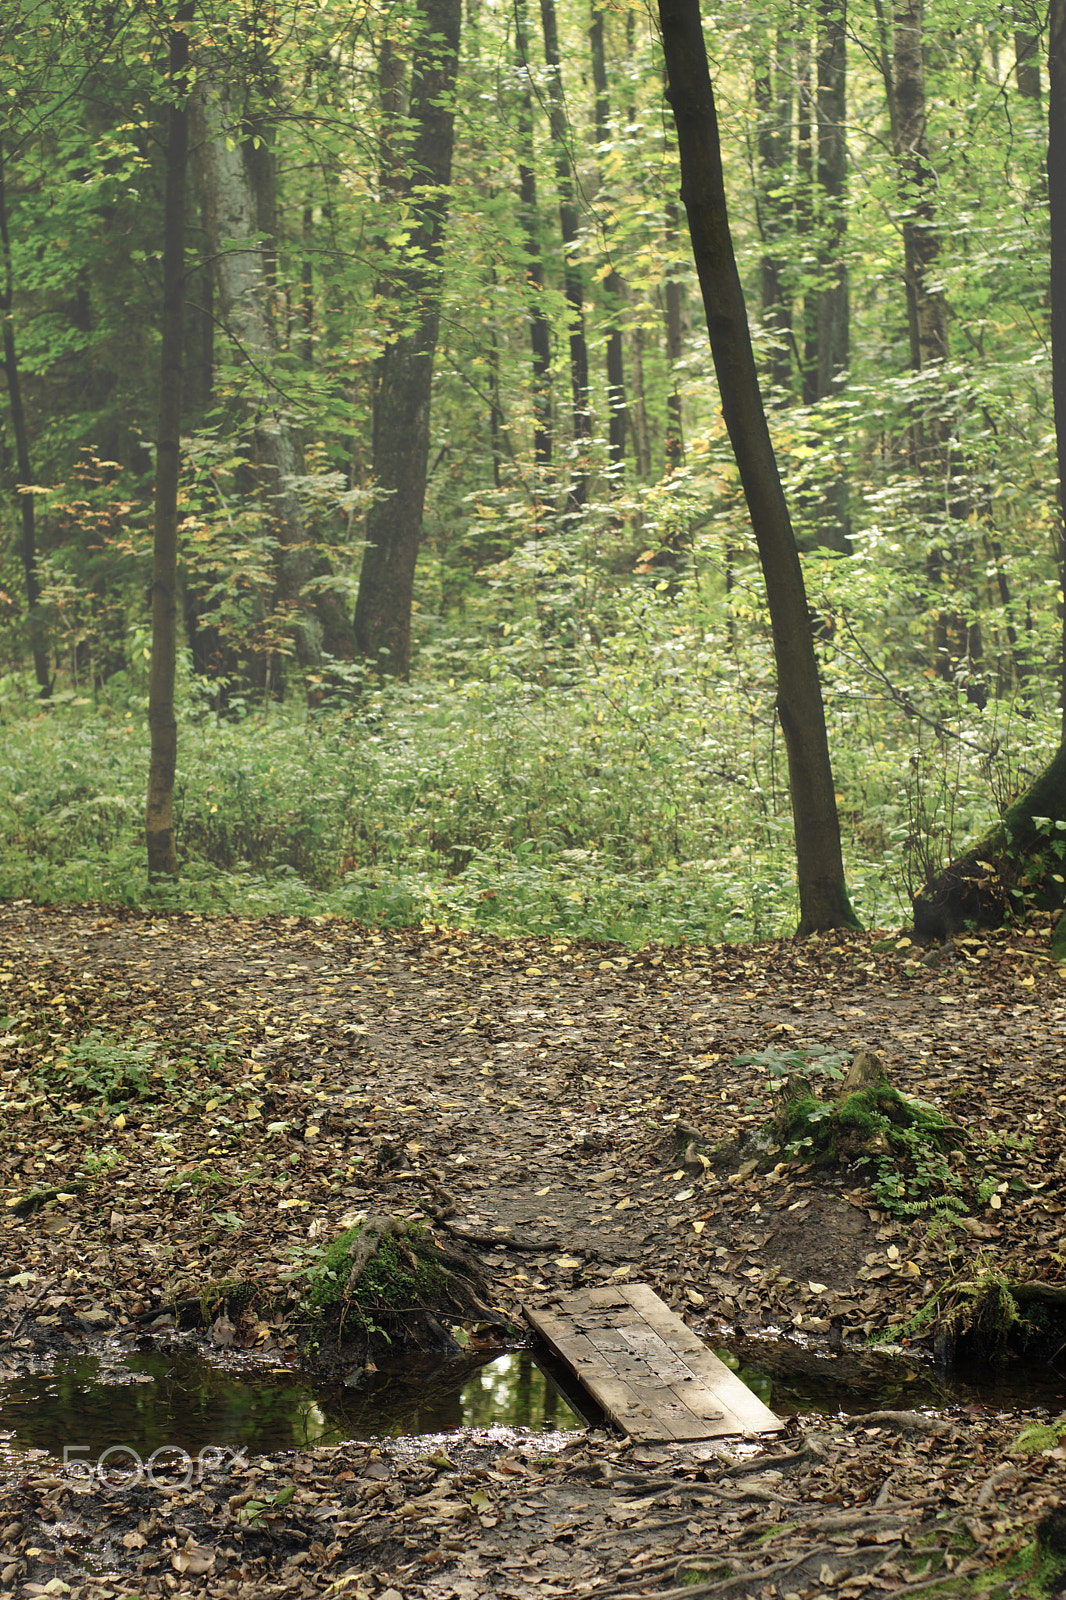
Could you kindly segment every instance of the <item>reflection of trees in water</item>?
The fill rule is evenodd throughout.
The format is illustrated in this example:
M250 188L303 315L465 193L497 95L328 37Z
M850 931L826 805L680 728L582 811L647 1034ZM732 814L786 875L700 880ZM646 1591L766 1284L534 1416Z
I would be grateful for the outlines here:
M64 1363L49 1374L18 1378L5 1385L0 1398L0 1427L14 1430L19 1442L61 1456L64 1446L88 1447L78 1459L93 1461L113 1446L126 1445L145 1459L165 1444L182 1448L194 1457L207 1445L238 1445L255 1452L297 1447L313 1442L323 1428L304 1385L263 1372L233 1374L185 1354L154 1353L130 1358L126 1368L135 1374L133 1382L102 1382L98 1360Z
M343 1438L427 1433L496 1425L533 1428L582 1426L552 1383L537 1367L529 1350L495 1357L486 1351L448 1359L431 1355L392 1370L365 1375L357 1386L315 1388L269 1369L226 1371L185 1353L154 1352L130 1358L126 1366L135 1381L104 1382L96 1359L64 1363L51 1373L13 1379L0 1390L0 1429L13 1430L19 1443L62 1457L64 1447L86 1447L75 1459L92 1463L114 1446L127 1446L144 1460L164 1445L183 1449L193 1458L209 1445L226 1445L253 1453L296 1448Z
M549 1417L551 1426L578 1427L582 1425L526 1349L495 1357L484 1352L448 1359L426 1357L412 1364L366 1376L358 1389L318 1390L319 1405L331 1422L340 1421L356 1435L440 1433L462 1427L513 1426L541 1430Z

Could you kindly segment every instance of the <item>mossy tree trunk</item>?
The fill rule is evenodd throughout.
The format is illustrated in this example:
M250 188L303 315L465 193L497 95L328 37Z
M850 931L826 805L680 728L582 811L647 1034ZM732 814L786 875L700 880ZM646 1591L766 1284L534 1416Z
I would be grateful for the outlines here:
M1048 766L988 833L952 862L916 896L913 903L914 931L920 937L946 939L966 927L996 927L1011 915L1034 903L1045 909L1061 907L1066 901L1066 747L1064 743ZM1063 917L1056 928L1055 946L1066 957L1066 921Z

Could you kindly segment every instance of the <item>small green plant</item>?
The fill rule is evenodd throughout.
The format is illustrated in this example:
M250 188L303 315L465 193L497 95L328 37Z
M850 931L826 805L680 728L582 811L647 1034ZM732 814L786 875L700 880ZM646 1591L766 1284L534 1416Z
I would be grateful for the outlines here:
M63 1054L36 1075L38 1083L44 1091L74 1094L82 1101L99 1104L108 1109L125 1105L135 1100L155 1100L163 1094L173 1069L155 1067L160 1043L149 1039L133 1042L109 1040L95 1030L69 1046Z
M795 1072L807 1076L814 1075L836 1080L843 1079L845 1058L841 1053L816 1044L787 1049L777 1046L770 1046L759 1052L747 1053L734 1057L731 1064L735 1066L751 1064L766 1068L771 1091L779 1088L783 1081Z
M951 1167L949 1155L957 1140L959 1130L941 1121L930 1107L928 1112L916 1101L902 1103L917 1108L919 1114L914 1121L897 1121L883 1112L874 1113L876 1136L886 1145L885 1154L859 1156L857 1165L875 1164L877 1175L870 1188L877 1203L892 1215L905 1219L928 1213L951 1215L966 1212L967 1204L963 1197L964 1179Z
M122 1155L113 1145L104 1145L98 1152L92 1152L86 1155L83 1161L82 1169L86 1176L96 1176L107 1172L122 1161Z

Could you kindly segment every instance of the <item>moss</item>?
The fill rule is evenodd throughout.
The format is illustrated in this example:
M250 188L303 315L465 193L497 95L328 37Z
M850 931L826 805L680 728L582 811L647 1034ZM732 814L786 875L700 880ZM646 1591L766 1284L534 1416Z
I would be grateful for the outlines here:
M369 1311L415 1305L436 1299L445 1287L446 1273L427 1253L436 1248L426 1229L411 1224L402 1240L390 1234L383 1235L354 1285L350 1285L351 1251L362 1230L360 1226L342 1232L326 1249L320 1264L311 1275L311 1285L307 1298L309 1308L317 1312L329 1310L342 1302Z
M1011 1453L1024 1454L1034 1454L1059 1447L1066 1436L1066 1413L1049 1424L1032 1423L1023 1428L1010 1446Z

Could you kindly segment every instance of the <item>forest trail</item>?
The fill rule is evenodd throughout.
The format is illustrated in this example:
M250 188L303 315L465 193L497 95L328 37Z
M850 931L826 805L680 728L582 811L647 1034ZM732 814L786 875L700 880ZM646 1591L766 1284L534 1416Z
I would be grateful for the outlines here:
M247 919L146 915L103 907L41 908L20 901L0 911L6 1030L0 1042L8 1276L0 1308L4 1371L96 1337L141 1338L145 1318L205 1278L288 1273L359 1208L402 1213L473 1241L504 1311L555 1289L640 1279L711 1342L724 1327L754 1337L769 1327L818 1340L835 1324L853 1344L918 1310L933 1285L982 1257L1061 1273L1066 985L1040 939L1014 929L926 954L901 939L833 935L800 943L628 950L543 939L503 940L424 929L378 933L332 917ZM1061 1446L1031 1457L1007 1454L1026 1417L973 1408L943 1418L806 1418L785 1437L721 1463L709 1450L638 1449L596 1433L557 1456L462 1437L441 1464L356 1444L252 1466L258 1501L275 1480L298 1491L250 1523L231 1484L172 1493L75 1491L58 1471L6 1468L3 1591L33 1595L57 1577L76 1595L171 1592L454 1597L665 1594L692 1573L686 1594L896 1593L939 1551L961 1581L1016 1556L1066 1483ZM849 1055L860 1043L881 1053L896 1083L961 1119L984 1151L986 1198L950 1229L891 1215L852 1174L822 1174L792 1163L764 1172L741 1147L770 1114L766 1068L736 1056L815 1045ZM250 1349L283 1357L292 1341L283 1320L238 1333ZM675 1137L678 1120L702 1134L703 1164ZM29 1216L10 1203L37 1187L52 1195ZM110 1555L98 1579L83 1564L106 1536Z

